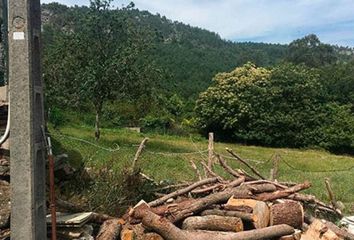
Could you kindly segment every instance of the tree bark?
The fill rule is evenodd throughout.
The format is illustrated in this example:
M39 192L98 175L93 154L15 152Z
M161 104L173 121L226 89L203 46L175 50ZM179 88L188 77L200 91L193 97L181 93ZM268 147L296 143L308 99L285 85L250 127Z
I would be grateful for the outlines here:
M269 209L268 205L264 202L251 199L240 199L233 197L231 198L230 198L225 206L226 208L237 207L248 207L252 209L252 214L253 224L256 229L267 227L269 223Z
M216 156L218 159L220 164L224 169L226 172L233 176L238 178L241 177L241 174L240 174L229 166L226 162L220 155L216 155Z
M214 133L210 132L209 134L208 151L208 166L211 170L214 163Z
M252 192L252 193L256 194L258 193L269 192L273 192L277 190L276 186L273 184L269 183L265 183L263 184L251 185L247 185Z
M96 240L114 240L118 239L119 236L122 229L122 226L118 219L112 219L104 222L102 226L100 228L98 235L97 234Z
M201 212L201 216L206 216L211 215L222 216L237 217L243 220L248 222L252 222L254 221L253 216L252 214L238 211L221 210L217 209L212 209L208 210L203 210L205 211Z
M235 233L216 232L204 231L188 231L179 229L175 225L165 218L163 218L151 212L147 205L141 206L135 209L134 210L131 215L134 218L142 219L143 225L156 232L162 236L166 240L204 240L208 239L219 240L261 240L270 239L292 234L294 233L294 229L287 225L280 225L259 229L254 230Z
M205 164L202 160L201 164L203 165L205 172L206 170L206 175L208 175L210 177L216 177L220 179L222 182L223 178L218 175L210 168L209 168L207 164Z
M176 197L187 193L193 190L194 189L204 185L218 182L218 178L216 177L212 178L210 178L199 181L187 187L176 191L166 195L147 204L151 207L153 207L158 206L162 204L166 201L171 198L175 198Z
M310 225L308 230L303 234L301 240L341 240L344 238L339 237L337 234L327 227L325 223L318 219L315 219L311 225Z
M140 144L133 160L132 166L132 170L134 173L136 168L137 162L144 148L146 143L149 139L150 138L144 138Z
M273 161L273 166L271 173L270 180L272 181L276 181L274 180L278 179L279 165L280 157L278 153L276 153L274 157L272 163Z
M293 227L300 230L304 222L304 211L302 206L300 203L293 201L287 201L287 202L275 204L271 206L270 211L270 225L286 224Z
M289 199L291 199L297 201L302 201L300 202L315 204L318 210L324 211L333 215L337 218L340 217L340 218L343 217L342 212L338 210L318 200L315 196L311 195L298 193L295 193L288 196L286 197Z
M184 219L185 218L192 215L205 209L209 206L222 202L226 202L231 196L236 196L240 198L245 198L250 197L250 193L247 189L240 187L232 189L227 189L221 192L214 193L207 196L206 197L194 200L193 202L184 208L180 208L180 211L177 211L177 214L169 217L169 219L173 222L177 222Z
M190 163L197 176L200 182L202 179L203 179L201 175L199 170L193 160L190 160Z
M311 185L309 182L305 181L304 183L296 185L292 187L274 192L268 193L262 193L256 196L256 199L262 201L270 201L275 200L281 198L285 198L296 192L298 192L300 191L308 188L312 186Z
M141 239L144 240L164 240L159 234L155 233L145 233L142 237Z
M190 217L184 220L182 227L182 229L187 230L202 230L217 231L234 232L238 232L243 231L243 224L241 219L237 217L219 216L213 215L209 215L207 216L202 216Z
M101 110L100 108L102 107L97 106L95 120L95 139L97 142L100 138L100 120Z

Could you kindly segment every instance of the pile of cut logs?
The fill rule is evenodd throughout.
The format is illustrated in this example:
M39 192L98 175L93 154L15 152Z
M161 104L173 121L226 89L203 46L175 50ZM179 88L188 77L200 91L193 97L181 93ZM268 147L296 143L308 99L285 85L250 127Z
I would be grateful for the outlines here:
M290 240L320 240L354 239L354 235L330 222L316 216L330 215L340 219L341 211L333 204L327 204L320 201L311 195L303 194L298 192L312 187L309 181L297 184L265 179L253 166L230 150L228 150L233 157L247 166L252 174L240 169L234 171L220 155L214 155L227 174L232 175L232 180L226 180L215 173L211 168L204 164L208 177L202 178L197 182L182 185L174 191L162 195L157 199L148 203L142 200L135 206L129 209L123 217L118 219L114 218L108 220L103 223L97 236L96 240L112 240L116 239L129 240L133 239L150 240L247 240L269 239ZM173 189L177 186L169 186ZM311 214L307 210L311 208Z

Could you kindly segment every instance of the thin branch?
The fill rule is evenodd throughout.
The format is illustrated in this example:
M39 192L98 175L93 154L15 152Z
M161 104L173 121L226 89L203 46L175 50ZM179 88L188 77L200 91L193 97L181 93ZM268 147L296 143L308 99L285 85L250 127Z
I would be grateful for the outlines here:
M132 164L132 169L134 173L136 166L136 165L139 158L144 148L146 143L149 139L148 138L144 138L142 142L140 144L138 149L136 153Z
M227 151L236 159L245 165L256 175L262 179L266 179L266 178L262 176L259 172L246 161L233 152L232 149L230 149L226 148Z
M219 180L216 176L215 178L211 178L205 179L201 181L195 183L187 187L176 191L166 195L149 203L148 205L151 207L153 207L158 206L162 204L166 201L171 198L175 198L176 197L187 193L193 190L194 189L204 185L218 182Z

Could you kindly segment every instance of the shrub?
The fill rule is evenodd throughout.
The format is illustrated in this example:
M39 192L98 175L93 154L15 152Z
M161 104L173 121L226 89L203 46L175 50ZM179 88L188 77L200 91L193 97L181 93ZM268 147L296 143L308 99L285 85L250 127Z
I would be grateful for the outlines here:
M56 128L65 124L66 120L65 114L64 113L62 109L55 107L53 107L49 109L48 114L48 118L50 123L52 123L54 128Z
M167 129L171 128L172 124L173 126L173 121L170 117L166 116L159 116L149 115L141 119L141 126L144 132L145 131L155 131L159 132L166 133Z

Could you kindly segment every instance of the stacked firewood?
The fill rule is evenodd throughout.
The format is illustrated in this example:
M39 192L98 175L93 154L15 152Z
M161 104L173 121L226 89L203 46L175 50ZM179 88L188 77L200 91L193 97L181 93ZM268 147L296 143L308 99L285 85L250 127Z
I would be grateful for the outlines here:
M110 219L103 223L97 236L96 240L112 240L117 239L128 240L132 239L153 240L163 239L168 240L256 240L260 239L303 240L325 239L329 240L340 239L354 239L353 235L330 222L312 217L321 213L339 218L342 216L341 211L333 204L329 205L320 201L313 196L298 192L312 187L308 181L296 184L266 179L249 163L235 154L232 150L228 150L231 155L247 167L251 174L241 169L233 170L221 156L215 154L216 158L227 174L232 175L232 180L226 180L215 173L213 169L204 164L208 178L200 177L199 181L185 185L148 203L143 200L133 207L120 219ZM313 214L307 213L310 206Z

